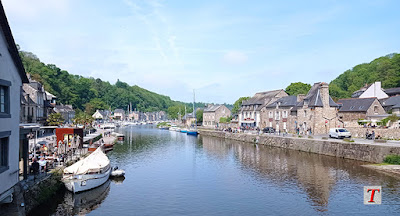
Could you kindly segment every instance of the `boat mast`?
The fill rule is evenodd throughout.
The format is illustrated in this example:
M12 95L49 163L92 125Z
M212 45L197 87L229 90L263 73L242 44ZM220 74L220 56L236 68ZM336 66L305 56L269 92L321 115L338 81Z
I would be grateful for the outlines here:
M195 119L195 127L197 131L197 120L196 116L195 103L195 91L193 88L193 116Z

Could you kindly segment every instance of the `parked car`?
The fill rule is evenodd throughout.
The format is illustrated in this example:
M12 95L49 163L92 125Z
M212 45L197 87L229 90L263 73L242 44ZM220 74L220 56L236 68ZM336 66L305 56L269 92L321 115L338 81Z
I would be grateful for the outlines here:
M351 133L347 130L344 128L331 128L329 132L329 137L334 138L342 139L343 138L351 138Z
M263 132L266 133L274 133L275 132L274 128L270 127L267 127L263 129Z

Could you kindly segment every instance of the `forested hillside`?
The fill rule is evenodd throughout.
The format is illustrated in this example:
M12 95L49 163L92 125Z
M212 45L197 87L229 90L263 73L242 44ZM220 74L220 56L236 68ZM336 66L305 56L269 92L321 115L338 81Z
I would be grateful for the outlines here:
M360 64L354 67L350 70L346 71L339 76L330 83L330 93L333 98L349 98L353 92L359 89L366 84L370 84L376 81L382 81L382 88L387 88L400 87L400 54L391 54L386 56L378 58L369 63Z
M73 75L59 68L55 65L42 63L37 56L30 52L20 51L20 55L24 66L27 73L31 74L32 78L42 83L47 91L57 96L57 102L65 104L72 104L74 108L85 110L89 113L93 112L97 109L109 109L122 108L126 110L130 102L135 107L141 111L148 111L167 110L170 106L183 105L183 103L171 100L168 96L164 96L147 90L135 85L131 86L118 80L115 84L111 84L100 79L91 78L87 78L77 75Z

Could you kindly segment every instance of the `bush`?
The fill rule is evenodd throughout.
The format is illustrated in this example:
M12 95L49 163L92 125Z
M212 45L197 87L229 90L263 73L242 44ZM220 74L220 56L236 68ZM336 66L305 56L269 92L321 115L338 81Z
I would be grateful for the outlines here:
M309 139L313 139L315 137L311 136L308 136Z
M399 165L400 165L400 155L387 155L384 160L384 163Z
M323 140L328 140L328 137L322 137Z

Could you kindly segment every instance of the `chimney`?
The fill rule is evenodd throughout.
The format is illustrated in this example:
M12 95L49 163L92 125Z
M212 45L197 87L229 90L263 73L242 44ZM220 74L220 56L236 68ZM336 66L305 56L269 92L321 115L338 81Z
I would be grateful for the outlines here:
M322 84L321 82L320 89L320 96L322 101L323 107L329 107L329 85L327 83L323 82Z
M375 84L374 87L375 85L374 92L374 97L378 97L377 94L381 89L381 83L382 82L378 81L373 84Z
M300 102L304 100L305 96L305 94L298 94L297 97L297 102Z

